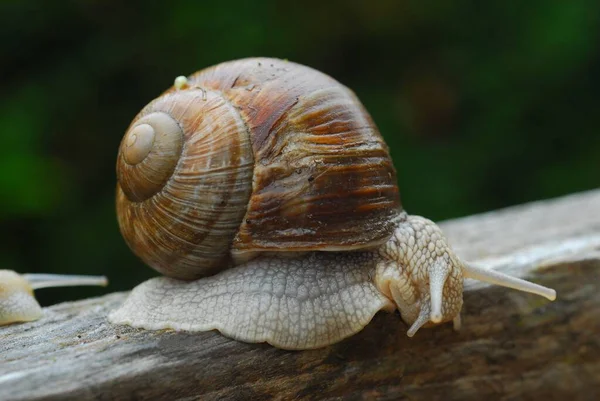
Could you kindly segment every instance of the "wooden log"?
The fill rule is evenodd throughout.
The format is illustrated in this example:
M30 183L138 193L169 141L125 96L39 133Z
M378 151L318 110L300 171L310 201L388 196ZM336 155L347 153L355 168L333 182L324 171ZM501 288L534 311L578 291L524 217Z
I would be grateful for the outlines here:
M468 281L464 297L463 330L455 333L449 325L422 330L412 340L405 335L407 328L396 314L379 313L361 333L338 344L318 350L290 352L276 349L264 344L245 344L230 340L217 333L151 332L107 324L106 315L124 300L126 294L120 293L46 308L44 318L36 322L0 328L0 400L52 400L204 399L211 400L297 399L466 400L565 400L600 400L600 190L549 200L442 223L443 228L461 257L483 263L556 289L558 301L550 302L541 297Z

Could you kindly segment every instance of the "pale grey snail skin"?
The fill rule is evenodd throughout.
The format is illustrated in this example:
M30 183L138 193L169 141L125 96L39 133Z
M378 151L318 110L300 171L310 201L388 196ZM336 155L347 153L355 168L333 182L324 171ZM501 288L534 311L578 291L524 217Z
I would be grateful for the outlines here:
M469 277L540 295L552 300L556 297L555 291L523 280L463 263L452 251L438 226L423 217L403 215L399 220L394 234L387 243L373 250L354 252L313 252L291 258L276 254L263 256L214 276L188 282L162 277L152 279L135 288L122 307L109 316L110 322L153 330L166 329L193 331L218 330L226 336L245 342L265 342L283 349L311 349L333 344L362 330L377 312L399 310L402 318L410 327L407 334L412 337L423 325L453 321L456 329L460 327L463 279Z
M256 58L227 62L175 80L175 85L149 104L134 118L122 141L117 159L117 217L124 239L137 256L166 277L153 278L135 288L121 307L109 315L109 322L154 330L218 331L231 338L247 342L265 342L284 349L311 349L333 344L363 329L377 312L398 310L409 327L408 336L413 336L420 327L452 321L459 328L464 278L473 278L537 294L553 300L556 291L466 263L455 256L441 230L430 220L406 214L401 205L395 171L387 146L370 116L353 92L325 74L298 64L277 59Z
M42 288L73 286L84 286L88 285L97 286L106 286L108 283L106 278L102 276L60 275L50 274L26 274L22 275L10 270L0 270L0 326L16 323L34 321L40 319L43 314L42 308L34 297L33 291Z

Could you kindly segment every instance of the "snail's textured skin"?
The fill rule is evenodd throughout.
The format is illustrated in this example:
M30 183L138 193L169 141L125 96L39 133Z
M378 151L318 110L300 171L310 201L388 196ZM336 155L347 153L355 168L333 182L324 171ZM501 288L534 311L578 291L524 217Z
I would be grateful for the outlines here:
M412 216L407 219L399 219L397 228L389 241L377 249L358 252L311 252L296 258L287 258L275 255L263 256L214 276L187 283L163 277L152 279L135 288L123 306L108 317L111 322L156 330L169 328L177 330L206 331L215 329L232 338L248 342L267 342L283 349L306 349L322 347L339 341L363 329L379 310L394 311L397 307L406 323L413 324L421 314L427 318L419 327L429 321L431 309L428 283L431 274L420 266L437 266L450 272L444 291L441 322L452 320L459 314L462 303L462 277L460 264L449 249L445 238L437 226L428 220Z
M458 260L438 226L425 218L407 215L402 209L394 169L386 144L363 106L349 89L317 70L285 61L261 58L227 62L175 80L175 86L145 107L133 121L122 142L118 160L117 214L122 233L132 250L152 267L170 278L155 278L135 288L123 306L108 317L111 322L146 328L198 331L217 330L230 337L249 342L266 342L285 349L307 349L329 345L361 330L379 310L399 310L404 321L411 325L407 334L412 337L420 327L450 321L459 328L464 277L469 277L534 293L554 300L556 291ZM194 279L213 274L190 283L174 279Z
M392 221L401 211L396 175L387 147L371 118L353 92L330 77L311 68L283 60L256 58L223 63L196 73L146 106L133 121L121 145L117 163L118 180L117 205L119 223L124 237L132 250L148 264L167 276L182 279L193 279L211 274L228 267L228 255L239 261L260 252L269 251L349 250L366 248L386 242L393 230ZM149 142L136 141L135 135L147 131L147 125L154 126L157 133L154 145L145 158ZM164 133L163 126L167 127L169 138ZM168 118L181 130L174 129Z
M31 287L28 282L15 272L6 270L0 270L0 325L37 320L42 316L42 310L35 298Z
M374 264L374 254L360 253L314 253L301 259L286 259L275 256L255 259L242 266L227 270L217 275L191 282L183 282L163 277L151 279L136 288L121 309L110 316L111 322L156 330L168 328L177 330L198 331L218 330L229 337L246 342L266 342L284 349L308 349L322 346L336 342L362 329L379 309L392 307L391 302L376 289L365 266Z

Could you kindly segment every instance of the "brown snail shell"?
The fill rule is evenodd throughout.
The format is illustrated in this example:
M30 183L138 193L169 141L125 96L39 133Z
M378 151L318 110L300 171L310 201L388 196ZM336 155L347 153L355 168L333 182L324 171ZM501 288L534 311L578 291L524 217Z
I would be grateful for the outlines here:
M232 257L266 251L333 251L359 249L384 243L393 232L393 219L401 210L395 171L386 145L371 118L353 92L328 76L308 67L278 59L255 58L226 62L191 75L185 84L168 90L144 108L132 122L121 144L117 161L117 211L120 228L127 243L142 260L166 276L183 279L193 279L212 274L229 266Z

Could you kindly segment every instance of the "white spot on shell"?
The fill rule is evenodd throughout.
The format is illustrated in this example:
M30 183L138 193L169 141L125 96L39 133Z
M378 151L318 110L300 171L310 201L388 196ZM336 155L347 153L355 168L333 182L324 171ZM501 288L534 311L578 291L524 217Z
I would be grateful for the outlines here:
M174 86L176 90L178 90L185 89L187 86L188 88L188 81L187 77L183 76L179 76L175 78L174 82Z

